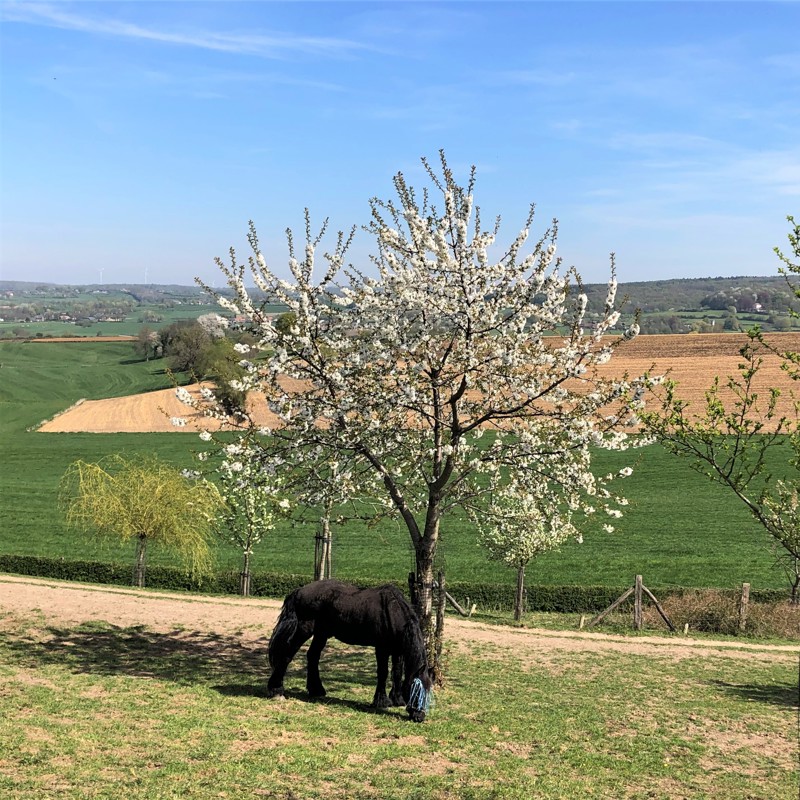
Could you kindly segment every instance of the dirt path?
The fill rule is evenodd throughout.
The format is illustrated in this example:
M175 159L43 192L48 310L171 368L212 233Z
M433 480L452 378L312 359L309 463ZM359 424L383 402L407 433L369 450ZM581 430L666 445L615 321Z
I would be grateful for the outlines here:
M75 583L0 574L0 629L4 612L22 615L41 614L43 625L75 625L92 621L102 621L122 627L142 625L154 632L191 631L240 636L245 642L266 639L270 634L279 613L281 601L266 599L186 595ZM481 657L490 658L494 649L500 653L513 649L522 658L547 661L548 654L568 652L617 652L675 659L707 657L758 660L766 662L797 662L800 646L771 645L736 641L702 640L652 636L629 637L582 631L553 631L538 629L512 629L456 618L447 618L447 642L458 650L470 652L480 647Z

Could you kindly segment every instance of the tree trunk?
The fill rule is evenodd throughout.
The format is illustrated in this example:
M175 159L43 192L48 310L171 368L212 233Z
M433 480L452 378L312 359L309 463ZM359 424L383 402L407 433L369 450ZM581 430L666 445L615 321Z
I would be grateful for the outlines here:
M515 621L520 621L523 613L524 597L524 581L525 565L518 566L517 577L517 583L515 599L514 617Z
M250 561L251 555L249 552L245 552L243 558L243 568L240 577L240 595L246 597L250 595L250 581L251 577L250 570Z
M330 507L327 507L325 516L321 519L321 525L318 533L315 538L315 552L314 579L319 580L331 577L331 540L330 517Z
M442 656L444 632L446 604L446 600L445 577L444 572L440 570L437 577L438 585L438 591L435 636L435 660L438 665L442 665Z
M416 566L414 599L415 603L415 611L419 619L426 647L429 665L434 671L437 681L441 678L441 666L436 654L442 650L438 641L435 620L433 616L433 599L435 540L424 537L416 548Z
M133 584L139 588L144 588L145 582L145 567L146 541L146 536L140 534L137 539L136 561L134 571Z

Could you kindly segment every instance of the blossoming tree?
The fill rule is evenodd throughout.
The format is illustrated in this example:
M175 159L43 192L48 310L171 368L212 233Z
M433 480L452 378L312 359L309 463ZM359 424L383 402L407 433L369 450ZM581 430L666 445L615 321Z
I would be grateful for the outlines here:
M514 619L520 621L523 612L526 568L530 562L544 553L559 549L560 545L571 539L582 542L583 537L573 518L573 514L569 507L561 508L553 507L553 498L560 493L550 487L546 478L540 479L533 492L517 487L513 476L509 482L500 488L481 509L481 514L474 514L480 542L487 550L490 558L516 570L517 578L514 612ZM625 467L618 473L618 477L626 477L632 473L631 467ZM615 508L607 508L612 517L622 517L622 512ZM619 497L616 501L621 505L627 505L625 498ZM607 530L613 530L613 526L606 524ZM615 476L607 476L608 481Z
M219 472L219 487L224 504L217 519L218 532L243 551L242 570L240 576L240 592L244 597L250 594L251 573L250 568L254 548L262 541L264 534L273 529L278 518L289 510L289 500L280 496L281 482L280 477L262 467L258 449L243 443L234 443L223 446L224 459ZM203 439L210 440L210 436L205 435Z
M340 496L368 498L375 503L375 514L397 517L406 526L416 555L415 603L431 655L435 654L437 633L431 605L434 568L444 519L459 506L475 516L501 486L528 495L546 481L549 506L587 514L616 512L616 498L607 479L592 474L592 447L625 448L630 440L620 428L627 414L629 382L600 378L596 368L610 359L615 342L608 334L618 321L613 256L605 306L590 326L578 275L556 259L556 222L526 249L534 209L530 210L525 227L504 249L496 243L500 218L487 230L473 201L475 170L464 187L457 183L442 153L439 171L422 159L431 185L418 194L401 173L394 178L397 200L371 200L370 232L377 248L369 271L344 264L354 232L338 235L334 248L323 254L321 276L314 275L325 226L314 236L307 215L304 252L298 253L288 231L290 280L282 279L267 265L251 222L249 240L253 253L244 265L232 250L229 265L217 260L235 296L218 300L228 310L248 316L260 334L264 359L242 362L246 372L240 387L264 391L280 423L260 439L277 469L335 473ZM244 284L248 275L268 301L284 303L294 316L288 329L280 333Z

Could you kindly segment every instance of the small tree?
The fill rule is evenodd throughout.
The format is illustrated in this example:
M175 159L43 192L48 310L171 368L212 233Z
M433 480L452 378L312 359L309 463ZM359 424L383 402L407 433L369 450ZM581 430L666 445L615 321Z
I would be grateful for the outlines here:
M570 538L581 540L578 532L573 525L569 511L563 516L556 509L548 508L545 504L548 492L544 489L541 493L524 495L516 492L502 492L495 496L481 515L476 517L480 542L487 549L490 559L499 561L516 570L517 578L514 612L514 620L520 621L523 613L525 589L525 571L531 560L546 552L558 549L561 544Z
M212 380L214 384L214 396L221 409L234 418L244 416L247 399L247 391L241 387L240 381L244 374L244 370L240 365L242 357L236 346L230 339L217 338L210 341L195 363L194 368L197 377Z
M800 426L797 401L793 402L793 414L778 413L780 391L772 387L766 400L755 391L756 379L766 356L782 359L782 366L793 379L800 379L800 354L782 350L765 339L757 327L748 331L748 342L740 351L743 359L737 375L729 376L723 384L717 376L706 394L705 405L699 413L689 409L689 403L680 398L676 384L671 381L664 382L660 408L642 415L645 428L674 453L689 458L694 469L732 492L744 505L771 538L780 563L784 565L790 583L792 604L800 604L800 520L798 508L798 490L800 486ZM790 274L800 274L800 264L792 259L800 259L800 227L789 215L791 256L777 248L773 248L783 265L779 270L800 299L800 289L790 282ZM776 447L788 452L789 478L775 481L766 469L767 457ZM725 387L728 392L727 401L723 396Z
M733 492L772 539L776 553L788 574L793 604L800 603L800 519L798 515L798 488L800 484L800 430L796 410L793 416L781 415L778 406L780 391L774 387L764 400L755 389L756 379L765 357L775 357L773 348L765 346L761 332L752 329L748 334L748 341L741 351L743 361L738 375L730 376L723 383L717 376L706 394L705 403L699 411L690 408L690 404L679 397L679 387L672 381L665 381L661 388L660 407L641 415L644 425L670 452L688 458L693 469ZM767 468L767 456L777 448L793 453L787 459L793 474L787 480L774 480Z
M289 510L289 501L279 496L280 478L260 466L258 450L236 443L227 445L223 448L226 456L219 473L220 489L224 503L217 521L217 531L242 550L243 558L240 579L240 593L244 596L250 595L251 561L254 548L261 542L264 534L273 529L277 518Z
M215 313L208 313L197 318L197 323L214 339L219 339L224 337L229 327L229 321L220 315Z
M487 549L490 559L498 561L516 570L517 580L515 599L514 618L519 622L523 612L525 589L525 572L530 562L542 554L559 549L562 544L570 539L583 542L582 534L573 522L573 512L568 508L552 507L552 498L559 494L544 478L536 485L527 489L516 486L513 476L511 481L492 496L490 502L470 515L479 532L479 541ZM606 506L606 514L612 518L622 517L620 510ZM623 468L617 477L625 477L631 474L631 468ZM606 523L603 528L609 532L614 530L613 525ZM620 504L625 505L626 501L620 497Z
M791 229L788 235L790 250L789 255L776 246L773 250L783 264L779 269L779 273L785 276L787 281L795 296L800 300L800 287L791 282L791 275L800 275L800 223L796 223L794 217L790 215L786 217L790 225Z
M139 331L133 345L135 352L147 361L160 355L162 347L158 332L144 325Z
M187 325L176 325L170 326L166 329L167 337L163 338L164 344L164 354L169 357L171 369L178 372L185 371L199 374L202 370L203 361L212 342L212 338L208 331L199 324L195 322Z
M60 500L69 526L103 537L136 542L133 584L143 588L145 581L145 564L147 544L151 543L165 547L179 554L193 576L198 577L210 571L211 557L209 542L213 522L221 502L219 494L215 487L206 481L192 479L175 468L153 457L126 458L115 454L99 463L89 463L79 460L70 465L61 482Z

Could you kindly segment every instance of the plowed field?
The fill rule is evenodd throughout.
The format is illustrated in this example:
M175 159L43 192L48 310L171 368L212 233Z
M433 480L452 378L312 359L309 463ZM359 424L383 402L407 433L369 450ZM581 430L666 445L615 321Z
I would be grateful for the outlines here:
M606 376L639 375L649 370L652 374L666 374L678 383L681 397L699 406L714 377L738 374L738 366L742 361L739 351L746 341L745 335L725 334L705 334L701 335L660 335L642 336L619 347L611 361L603 370ZM170 389L125 397L81 402L40 427L41 432L149 432L212 429L219 427L219 423L202 416L177 400L174 389ZM763 398L773 386L783 389L783 397L779 412L789 414L792 408L791 393L794 383L780 367L780 359L765 354L764 362L758 374L755 388ZM778 350L800 352L800 333L772 334L768 339ZM267 410L262 398L252 397L251 411L258 424L274 427L278 420ZM171 421L172 416L187 419L187 427L175 427ZM198 386L186 387L195 395L199 390Z

